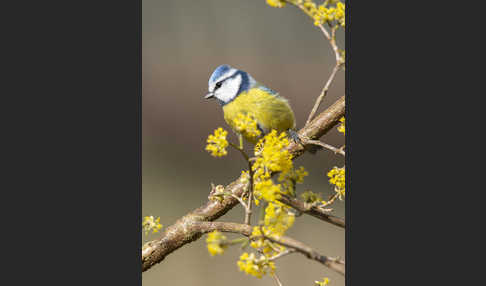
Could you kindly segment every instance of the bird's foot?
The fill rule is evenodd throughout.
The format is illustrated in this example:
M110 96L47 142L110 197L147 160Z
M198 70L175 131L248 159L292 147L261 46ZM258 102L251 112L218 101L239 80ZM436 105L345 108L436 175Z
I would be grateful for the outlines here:
M322 147L317 145L307 144L306 146L305 142L307 142L308 138L304 137L300 137L298 133L295 131L291 129L289 129L288 132L289 136L294 142L303 146L309 153L314 154L318 151L322 149L324 148Z
M303 145L301 144L303 144L301 139L298 134L295 130L289 129L288 132L290 139L294 141L295 143Z

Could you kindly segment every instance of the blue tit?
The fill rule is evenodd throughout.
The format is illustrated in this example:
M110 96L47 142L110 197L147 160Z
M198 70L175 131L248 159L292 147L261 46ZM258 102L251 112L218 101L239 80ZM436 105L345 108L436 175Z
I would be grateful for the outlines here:
M234 120L239 113L252 115L257 122L257 126L264 136L273 129L279 132L287 131L294 140L298 140L297 134L294 130L295 126L295 119L294 114L287 100L274 91L262 85L246 72L232 67L228 65L221 65L215 69L210 78L208 84L208 89L209 93L205 96L206 99L215 98L222 107L225 121L234 131ZM248 142L256 143L256 139L243 135Z

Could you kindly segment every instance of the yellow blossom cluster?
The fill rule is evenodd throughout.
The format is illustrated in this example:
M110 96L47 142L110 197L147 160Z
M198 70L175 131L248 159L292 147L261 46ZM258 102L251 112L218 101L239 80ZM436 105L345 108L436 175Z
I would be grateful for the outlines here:
M248 114L239 113L233 121L233 127L235 131L241 134L246 138L257 141L256 140L261 135L261 131L258 129L257 122L251 114L247 113Z
M258 278L260 278L269 272L273 273L275 269L274 262L269 261L267 257L262 254L258 259L254 253L249 254L245 252L240 256L240 260L237 263L241 271L243 271L247 274L252 275Z
M313 19L316 26L328 23L332 25L334 21L341 26L345 28L345 4L337 0L325 0L322 4L318 5L312 0L265 0L269 6L280 8L284 7L286 3L290 3L300 8ZM329 6L334 4L336 6Z
M255 197L258 199L264 199L269 202L277 200L280 193L289 194L289 182L294 174L293 169L292 157L289 151L286 149L289 145L289 141L285 132L283 132L278 136L277 131L273 130L263 138L259 140L255 147L255 152L256 160L252 166L252 170L254 171L254 187ZM279 179L277 180L283 184L274 184L271 178L271 172L280 172ZM303 175L302 171L298 171L301 177Z
M264 226L255 226L251 235L252 239L250 246L263 252L268 258L276 255L285 250L285 247L275 244L268 240L264 239L263 235L267 237L278 239L292 226L295 220L295 214L289 211L288 207L278 202L272 203L271 201L265 209Z
M337 130L345 135L345 117L342 117L340 120L341 124L342 125L338 126Z
M210 233L209 233L206 240L207 244L208 251L211 255L211 256L223 254L224 250L227 246L222 243L226 241L226 237L220 232L218 231L214 231Z
M333 20L341 26L345 28L345 4L339 1L326 1L322 4L318 6L311 0L304 0L302 4L301 4L305 12L311 17L312 17L316 26L328 23L332 25ZM334 7L328 5L336 3ZM302 2L301 0L297 2Z
M308 175L308 173L302 165L299 169L295 170L294 174L293 172L292 180L293 180L298 183L303 183L304 179L304 177Z
M266 229L275 237L278 238L284 234L293 224L295 220L295 214L289 211L289 210L285 205L281 204L273 203L269 203L265 210L264 224Z
M304 201L304 202L309 203L313 203L322 201L322 195L319 193L315 193L309 190L302 193L301 196Z
M329 284L330 280L326 277L322 279L324 280L322 281L315 281L315 285L318 286L325 286Z
M263 199L268 202L264 216L263 225L254 227L251 237L253 238L250 246L262 252L269 259L285 250L285 247L265 239L264 236L279 239L293 224L295 220L295 214L291 211L289 207L279 202L278 199L281 194L294 195L294 184L303 182L304 178L309 173L302 167L296 170L293 167L292 157L287 148L290 142L285 132L278 134L274 129L256 144L254 152L256 159L252 167L254 174L254 193L256 198ZM271 173L280 172L276 184L271 178Z
M266 0L266 1L268 5L273 7L280 8L284 7L286 5L286 1L284 0Z
M160 218L159 216L156 220L153 216L145 216L143 219L142 226L146 236L151 231L153 231L153 233L157 233L162 227L162 224L160 224Z
M250 244L251 247L261 252L267 257L272 257L280 253L285 250L284 246L274 243L264 238L263 235L269 237L273 236L271 232L268 228L264 226L260 227L259 226L255 226L251 235L252 240ZM262 235L262 231L263 229L263 233Z
M337 2L334 14L334 20L335 20L343 27L345 27L345 4L341 2Z
M243 184L247 184L249 182L250 178L250 176L249 171L242 171L241 174L241 181Z
M273 130L256 144L254 152L256 159L252 167L254 174L254 191L256 199L264 199L269 202L275 202L278 198L280 194L294 195L294 183L303 183L303 178L309 174L302 166L295 171L293 167L292 156L287 149L289 145L289 140L287 134L283 132L277 135L277 131ZM278 180L279 184L275 184L271 178L271 173L279 172Z
M333 185L335 185L335 190L338 194L339 195L339 199L342 200L345 195L345 167L340 168L336 167L332 168L327 174L329 178L329 183Z
M227 148L229 144L226 138L227 134L227 130L223 130L221 127L214 131L214 134L210 134L208 138L207 137L207 142L208 144L205 149L209 152L210 152L212 156L217 157L221 157L227 155L227 151L226 148Z
M275 184L269 176L267 177L263 177L262 175L261 179L258 180L254 182L254 193L256 198L259 199L263 199L267 201L275 201L278 197L281 192L281 185L277 184Z
M253 166L256 176L268 175L272 172L279 172L284 175L288 173L293 167L291 154L287 149L289 142L287 134L284 132L278 135L276 130L273 130L263 138L259 140L255 147L255 155L257 159Z
M224 191L225 189L223 185L219 185L215 186L212 184L212 188L210 194L209 199L213 201L217 201L220 202L224 200L225 195Z
M257 260L254 255L244 254L238 263L240 270L244 271L249 274L260 277L266 273L261 264L269 259L285 250L285 247L265 239L265 237L270 237L278 239L292 226L295 220L295 214L291 211L289 207L283 204L278 201L280 194L293 194L293 188L295 183L302 183L308 172L302 167L294 171L291 153L287 149L290 143L287 134L283 132L279 134L274 129L272 131L259 140L254 149L255 160L252 166L255 201L258 206L258 199L262 199L269 203L265 209L265 213L262 226L255 226L252 233L250 246L264 254ZM250 179L249 175L246 171L242 173L242 180L245 182ZM271 173L279 173L276 184L271 177Z
M308 175L308 173L302 165L298 170L293 169L288 173L279 178L279 182L281 182L282 188L286 191L281 193L287 194L293 196L295 196L295 184L298 183L303 183L304 179L304 177Z

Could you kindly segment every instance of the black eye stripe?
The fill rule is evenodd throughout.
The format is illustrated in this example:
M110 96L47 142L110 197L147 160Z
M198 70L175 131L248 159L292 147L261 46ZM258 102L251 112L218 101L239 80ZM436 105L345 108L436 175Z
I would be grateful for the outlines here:
M220 88L222 84L221 80L220 82L216 83L215 87L218 88Z

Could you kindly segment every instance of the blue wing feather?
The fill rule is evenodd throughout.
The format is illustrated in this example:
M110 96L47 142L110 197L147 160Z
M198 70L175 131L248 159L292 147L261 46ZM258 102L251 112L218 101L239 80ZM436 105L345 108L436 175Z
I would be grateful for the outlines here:
M264 91L276 96L278 96L278 92L275 91L263 85L259 85L258 87L257 85L257 88Z

